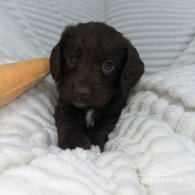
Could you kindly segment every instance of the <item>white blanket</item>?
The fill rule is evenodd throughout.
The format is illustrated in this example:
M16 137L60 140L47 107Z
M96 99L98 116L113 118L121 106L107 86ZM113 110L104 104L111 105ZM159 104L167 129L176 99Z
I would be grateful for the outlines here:
M127 107L123 111L114 131L110 135L105 152L100 153L98 147L94 147L89 151L85 151L81 149L69 150L61 150L56 146L57 140L57 135L53 115L57 94L54 86L44 81L38 86L32 89L7 106L0 110L0 169L1 173L0 178L0 194L5 195L41 195L45 194L50 195L89 195L96 194L107 195L112 194L116 195L159 194L165 195L182 194L188 195L195 194L195 146L194 142L195 138L195 80L194 76L195 68L195 64L187 67L170 69L169 71L157 74L143 79L129 98Z

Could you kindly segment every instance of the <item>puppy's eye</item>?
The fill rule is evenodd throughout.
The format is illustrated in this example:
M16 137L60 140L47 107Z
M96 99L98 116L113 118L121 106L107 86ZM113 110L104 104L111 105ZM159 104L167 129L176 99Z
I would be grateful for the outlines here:
M113 62L110 60L106 60L102 63L102 67L103 71L108 71L109 72L113 70L114 66L113 67Z
M69 56L71 57L67 57L66 60L67 64L71 67L74 67L76 65L76 61L77 61L75 56Z

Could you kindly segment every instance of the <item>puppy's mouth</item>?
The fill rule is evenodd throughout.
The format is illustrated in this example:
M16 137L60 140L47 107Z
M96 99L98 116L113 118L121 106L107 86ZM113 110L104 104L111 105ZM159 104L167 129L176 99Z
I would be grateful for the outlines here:
M85 99L77 97L71 99L73 100L71 101L74 106L78 108L86 108L90 107L99 108L105 105L109 100L106 97L106 99L99 97L95 97L97 96Z
M78 108L100 108L106 105L111 99L113 95L113 93L108 93L104 92L100 93L94 93L88 96L81 96L72 92L73 91L67 90L63 90L63 93L60 94L62 98L63 99L67 102L68 102L74 106Z

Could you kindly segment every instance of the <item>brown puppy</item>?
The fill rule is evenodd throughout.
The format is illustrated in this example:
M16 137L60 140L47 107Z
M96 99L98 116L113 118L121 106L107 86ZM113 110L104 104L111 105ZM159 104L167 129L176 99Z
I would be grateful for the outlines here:
M53 48L50 59L51 74L57 85L59 92L59 99L55 114L56 124L58 132L58 145L64 149L68 148L72 149L76 147L81 147L88 150L93 145L99 145L102 151L108 138L108 135L113 129L127 100L129 90L133 87L140 78L144 71L144 65L139 56L138 52L126 38L112 27L100 22L90 22L88 23L81 23L75 26L68 26L64 31L58 44Z

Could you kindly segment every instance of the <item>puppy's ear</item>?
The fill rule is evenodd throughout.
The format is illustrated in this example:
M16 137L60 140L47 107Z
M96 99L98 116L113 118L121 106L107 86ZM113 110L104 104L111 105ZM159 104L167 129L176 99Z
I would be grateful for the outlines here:
M62 73L61 72L61 56L59 42L52 50L50 57L50 71L52 76L56 83L57 82L58 82Z
M129 91L137 82L140 78L144 72L144 65L141 59L140 58L138 53L135 47L128 41L128 46L126 50L126 63L122 71L120 81L121 82L121 86L122 94L125 96L127 96Z
M58 82L63 73L62 61L61 51L65 46L66 42L70 37L70 35L74 33L75 27L76 26L69 25L71 26L67 26L63 32L62 31L61 37L58 43L52 50L50 57L50 71L52 76L56 83L57 82Z

